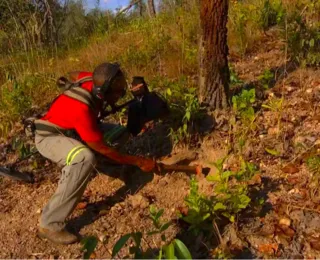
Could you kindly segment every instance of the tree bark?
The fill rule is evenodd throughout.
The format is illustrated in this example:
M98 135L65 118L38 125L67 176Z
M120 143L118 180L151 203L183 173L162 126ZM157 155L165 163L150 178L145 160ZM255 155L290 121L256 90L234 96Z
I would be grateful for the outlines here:
M150 17L155 17L156 13L154 4L154 0L148 0L147 4L148 12Z
M228 64L227 26L228 14L228 0L200 0L200 14L202 34L199 45L199 51L200 55L199 68L200 101L208 105L213 109L217 109L226 108L229 104L229 88L230 74Z

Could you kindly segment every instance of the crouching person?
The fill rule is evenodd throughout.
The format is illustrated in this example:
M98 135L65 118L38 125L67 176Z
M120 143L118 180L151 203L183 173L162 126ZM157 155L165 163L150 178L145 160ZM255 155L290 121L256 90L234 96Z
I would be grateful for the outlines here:
M103 137L103 133L99 128L97 118L101 111L105 102L109 105L113 106L125 93L127 85L124 75L118 64L104 63L96 67L93 72L73 72L71 75L72 80L79 82L78 86L68 89L55 100L46 114L40 119L35 121L36 130L35 139L36 146L39 152L45 157L58 164L63 167L57 190L43 209L38 230L38 236L60 244L70 244L78 241L78 237L65 229L67 219L73 211L83 194L95 164L95 158L93 150L120 164L125 164L138 166L142 171L149 172L153 170L156 165L154 161L150 159L122 154L116 150L106 145ZM64 134L68 130L75 130L83 142L81 142Z

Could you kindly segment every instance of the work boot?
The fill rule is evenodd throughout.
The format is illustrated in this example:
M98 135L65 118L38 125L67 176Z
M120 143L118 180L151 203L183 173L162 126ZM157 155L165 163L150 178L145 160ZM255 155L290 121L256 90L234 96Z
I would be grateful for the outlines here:
M65 230L57 231L50 230L45 228L39 227L37 236L43 239L47 239L50 240L50 241L58 244L62 244L66 245L74 243L78 241L78 237L72 234Z

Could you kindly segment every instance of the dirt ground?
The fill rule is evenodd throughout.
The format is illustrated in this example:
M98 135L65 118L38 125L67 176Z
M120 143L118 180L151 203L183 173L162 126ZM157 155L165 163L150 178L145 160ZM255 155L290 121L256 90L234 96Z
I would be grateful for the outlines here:
M318 148L320 141L320 70L295 68L286 62L282 43L274 37L269 37L260 43L256 51L242 60L232 61L241 79L247 82L255 82L265 69L273 68L276 75L276 80L273 87L261 96L261 102L265 103L273 97L285 97L281 112L258 108L257 129L252 136L248 136L248 144L245 148L246 159L253 162L259 166L262 179L261 185L252 194L253 198L264 198L265 202L258 212L250 211L240 214L235 224L230 224L220 229L223 239L229 248L239 249L238 257L253 258L320 258L320 211L317 187L312 188L311 175L305 164L305 154ZM133 231L146 232L152 230L152 222L149 217L149 205L154 204L159 208L165 209L163 220L173 220L174 224L165 232L169 241L177 235L183 239L189 247L194 258L207 258L211 255L201 241L201 237L197 239L184 237L182 227L177 219L177 210L184 205L184 197L188 194L190 177L184 173L171 173L160 175L143 173L132 167L112 167L101 161L98 166L99 174L95 174L88 186L80 205L71 216L68 227L84 236L97 236L99 241L95 254L95 258L110 258L113 246L120 236ZM0 178L0 258L82 258L81 245L59 246L37 238L36 231L41 210L55 190L59 177L59 169L41 157L35 156L25 166L26 170L37 161L38 168L34 172L36 179L36 184L24 184L5 178ZM197 158L193 163L200 162L206 166L224 156L224 146L229 130L221 126L205 137L195 150ZM155 128L133 142L129 152L140 154L147 150L148 155L166 156L173 148L166 136L160 136ZM152 257L152 249L156 250L161 244L161 237L147 238L141 243L144 249L149 248ZM10 145L1 144L0 151L4 155L1 164L12 161L16 158L10 151ZM273 156L265 152L265 147L271 147L281 152L281 156ZM172 151L176 153L185 154L187 149L179 147ZM206 180L200 177L201 188L207 189ZM212 245L214 241L203 241L207 245ZM160 127L160 132L166 132Z

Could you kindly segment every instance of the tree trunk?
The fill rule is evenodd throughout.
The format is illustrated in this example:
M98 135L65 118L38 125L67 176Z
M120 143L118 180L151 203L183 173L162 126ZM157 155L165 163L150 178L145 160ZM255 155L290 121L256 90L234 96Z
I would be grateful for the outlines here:
M148 0L147 4L148 12L150 17L155 17L156 13L154 4L154 0Z
M139 14L141 18L143 15L143 4L141 0L139 3L138 1L138 4Z
M200 70L199 69L200 101L208 105L213 109L218 109L227 107L229 103L229 88L230 74L228 64L227 26L228 12L228 0L201 0L200 10L202 34L199 45L200 60L199 64Z

